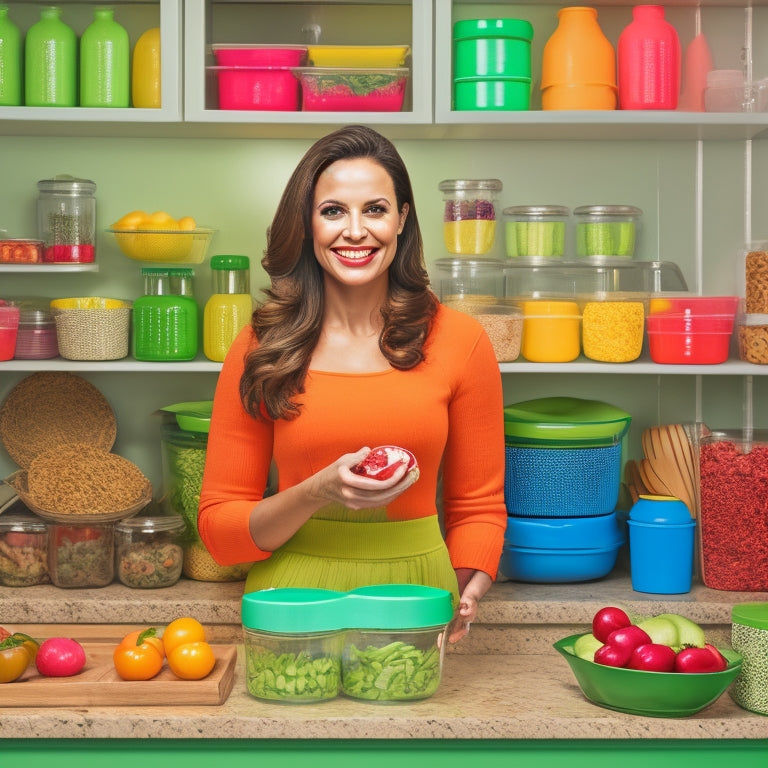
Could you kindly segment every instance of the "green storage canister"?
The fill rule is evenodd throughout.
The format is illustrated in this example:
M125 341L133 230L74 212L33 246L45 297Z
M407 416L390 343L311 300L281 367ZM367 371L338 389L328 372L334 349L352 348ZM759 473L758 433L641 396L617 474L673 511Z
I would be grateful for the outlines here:
M526 20L507 18L459 20L453 26L454 52L454 78L477 77L508 77L531 78L531 44L534 32L531 23Z
M126 108L130 106L130 42L127 30L114 19L114 9L106 7L97 7L94 11L93 21L84 31L80 40L80 105L84 107L101 107Z
M742 655L743 659L741 671L730 688L730 694L733 700L744 709L768 716L768 602L749 602L735 605L732 610L732 649Z
M8 5L0 3L0 106L17 106L22 104L23 78L23 39L19 28L8 16Z
M25 50L24 81L26 106L41 106L74 107L77 103L77 85L78 42L76 32L61 20L62 9L54 6L41 8L40 20L31 26L26 34L24 50Z

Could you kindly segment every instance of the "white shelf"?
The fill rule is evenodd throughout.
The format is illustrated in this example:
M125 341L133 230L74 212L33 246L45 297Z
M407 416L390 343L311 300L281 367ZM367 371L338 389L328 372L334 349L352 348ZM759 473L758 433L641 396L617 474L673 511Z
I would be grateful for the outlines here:
M99 268L98 263L88 263L62 264L49 263L45 264L0 264L0 273L13 273L17 274L22 273L73 273L98 272Z
M9 371L20 372L53 371L86 372L149 373L217 373L221 370L221 363L213 362L206 359L198 359L187 362L150 362L138 361L132 358L108 361L73 361L58 357L53 359L43 360L13 360L0 362L0 373Z

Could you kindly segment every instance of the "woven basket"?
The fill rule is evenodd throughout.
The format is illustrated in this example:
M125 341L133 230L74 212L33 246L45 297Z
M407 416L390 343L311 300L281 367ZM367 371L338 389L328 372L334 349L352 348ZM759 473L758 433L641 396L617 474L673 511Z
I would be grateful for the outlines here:
M51 302L56 324L59 353L65 359L82 361L97 360L114 360L126 357L129 352L131 303L119 300L89 297L85 299L58 299Z

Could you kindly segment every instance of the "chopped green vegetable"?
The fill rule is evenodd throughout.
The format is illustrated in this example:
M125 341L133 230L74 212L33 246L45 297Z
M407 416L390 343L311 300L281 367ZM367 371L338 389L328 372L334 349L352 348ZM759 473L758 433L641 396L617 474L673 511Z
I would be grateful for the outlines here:
M314 658L305 651L277 654L265 649L251 646L247 650L247 686L249 693L258 698L272 700L291 700L318 701L332 698L338 695L341 673L339 659L327 656Z
M400 78L389 74L370 73L364 74L335 73L329 74L317 75L313 78L312 88L315 93L323 93L344 86L355 95L365 95L391 85Z

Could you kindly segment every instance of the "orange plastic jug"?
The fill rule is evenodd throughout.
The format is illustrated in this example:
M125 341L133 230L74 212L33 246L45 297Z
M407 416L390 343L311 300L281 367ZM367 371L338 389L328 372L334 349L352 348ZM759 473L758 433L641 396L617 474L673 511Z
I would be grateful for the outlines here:
M541 88L542 92L542 110L572 109L616 109L616 57L614 47L605 36L598 22L596 9L591 7L574 6L560 9L558 13L558 26L547 41L543 51Z

